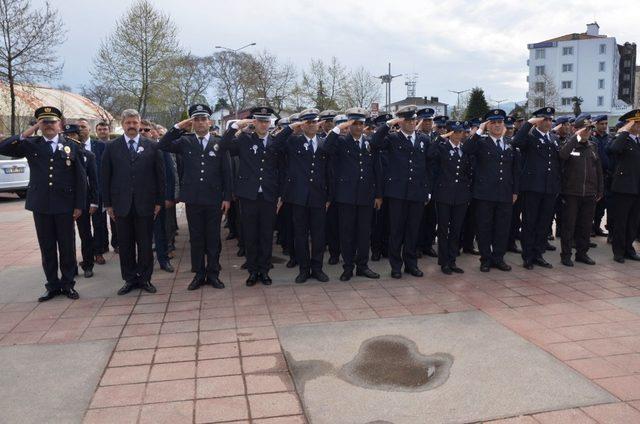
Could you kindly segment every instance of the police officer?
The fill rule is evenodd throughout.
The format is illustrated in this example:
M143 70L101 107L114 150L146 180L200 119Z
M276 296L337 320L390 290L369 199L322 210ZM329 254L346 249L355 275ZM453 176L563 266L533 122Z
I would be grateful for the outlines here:
M580 114L573 124L578 131L566 141L560 149L559 156L562 161L562 190L563 202L561 236L561 263L566 266L573 266L572 256L572 247L574 240L576 249L575 261L591 265L596 264L587 254L591 229L596 202L603 194L603 185L602 168L597 151L597 145L589 140L593 128L589 114Z
M367 267L369 255L371 225L374 207L378 210L382 204L381 183L381 170L372 151L369 141L363 134L365 121L368 113L365 109L357 107L346 110L348 121L341 124L330 131L325 141L325 147L331 156L330 160L334 163L335 177L335 202L338 212L340 243L344 264L344 271L340 277L340 281L349 281L353 275L354 261L356 268L356 275L374 279L380 276ZM348 134L344 136L339 135L343 129L348 129Z
M96 212L98 208L98 190L97 169L96 156L90 151L86 149L85 145L79 140L80 134L80 127L76 124L65 124L63 132L64 136L78 144L80 157L82 158L87 176L87 201L82 213L76 221L81 242L81 246L82 262L79 264L83 271L85 279L93 277L94 255L96 246L94 235L91 228L91 218Z
M520 188L523 198L522 251L523 265L526 269L533 269L534 264L547 268L553 268L542 256L547 246L547 237L553 217L556 199L560 191L560 160L558 154L559 147L557 142L553 140L549 132L552 127L552 121L555 109L551 107L543 107L533 113L533 117L520 128L513 139L513 145L520 150L523 162L522 179Z
M608 146L609 157L614 160L615 164L612 176L611 186L612 196L611 219L613 225L612 232L612 246L615 262L624 263L625 258L640 262L640 257L632 246L637 234L638 227L640 220L640 109L635 109L621 116L619 120L625 124L617 132L615 137Z
M21 134L6 139L0 142L0 154L15 157L27 158L30 170L30 179L25 208L32 211L42 258L42 264L47 281L45 285L46 291L37 301L41 302L49 300L61 294L71 299L79 299L79 294L74 288L74 279L76 268L74 230L74 220L78 219L86 205L87 178L77 144L59 134L62 114L56 107L44 106L35 110L36 123ZM42 136L33 136L37 130L41 132ZM58 278L58 265L62 274Z
M338 264L341 251L341 247L339 231L340 230L338 207L334 201L328 207L325 227L326 229L326 239L329 255L328 264L333 265ZM334 119L339 113L334 110L323 110L318 117L320 122L318 135L325 139L334 127ZM331 180L336 184L336 180L335 176L337 172L335 168L335 164L332 160L330 164L330 171L332 174ZM333 190L335 191L335 186Z
M235 193L240 202L241 223L243 231L249 276L246 282L247 286L253 286L259 281L265 285L271 285L272 281L268 274L271 263L273 234L275 223L277 207L280 202L280 195L278 161L278 152L272 147L273 139L268 132L274 110L268 107L254 107L251 111L252 118L235 122L225 133L220 146L239 158L238 176L236 180ZM235 134L237 129L244 129L251 125L255 128L253 132L242 131L236 138Z
M522 198L519 196L513 204L510 230L507 251L520 254L522 251L517 245L516 239L520 238L521 227L522 219L521 221L522 207ZM516 117L509 115L505 120L505 124L506 130L505 137L511 139L515 132L515 125ZM520 155L519 149L516 148L516 155Z
M194 290L207 283L219 290L226 286L219 278L220 268L219 258L221 245L220 236L220 225L223 214L228 212L232 193L232 181L229 154L220 148L220 139L210 134L209 129L211 125L210 117L212 110L207 104L193 104L188 110L189 118L174 125L160 140L158 144L159 149L181 156L184 167L184 173L181 180L179 199L185 203L191 246L191 265L196 274L189 285L187 290ZM193 133L187 132L193 129Z
M419 257L423 253L431 257L436 257L438 256L433 247L436 236L436 225L437 223L435 202L428 202L424 208L419 234L417 253ZM426 135L429 140L429 145L440 143L445 141L433 127L435 110L431 108L424 108L417 111L416 118L418 120L417 131Z
M300 284L306 282L311 277L324 283L330 279L322 270L325 245L325 228L326 212L331 200L331 186L328 155L324 145L324 139L317 136L319 110L313 108L304 110L299 115L299 121L290 125L282 131L274 142L274 146L287 160L286 179L284 189L284 201L291 204L295 239L294 244L300 272L295 281ZM309 234L311 238L311 254L309 250ZM301 134L294 133L301 129Z
M495 267L503 271L510 271L512 267L503 260L508 240L512 207L518 196L518 190L520 170L517 155L509 140L504 139L505 130L504 123L507 114L502 109L492 109L484 116L484 120L470 139L464 142L462 146L462 152L474 156L474 178L472 194L475 204L478 242L480 252L481 272L489 272L491 267Z
M608 115L599 115L592 118L596 131L592 131L591 139L596 145L601 164L604 184L604 192L603 196L597 203L594 217L592 235L605 237L609 235L601 229L601 224L605 211L608 211L605 228L609 229L609 218L610 212L608 208L610 201L610 189L612 169L612 164L608 156L606 149L611 139L608 129Z
M416 251L418 234L424 206L429 201L430 183L426 163L426 154L429 142L425 135L415 131L417 106L407 105L397 110L396 117L377 129L372 138L371 143L374 148L386 151L388 162L388 166L384 184L384 195L388 198L390 230L389 243L389 257L392 278L398 279L402 277L401 269L403 264L405 272L417 277L423 277L423 272L418 268ZM399 132L390 132L390 128L399 124Z
M459 121L450 121L448 124L450 131L442 137L448 139L446 143L432 143L428 150L428 156L433 171L434 179L432 201L436 203L438 236L438 262L444 274L463 273L464 271L456 265L456 257L458 256L461 231L468 203L471 199L471 163L470 156L462 152L461 143L465 134L464 124Z
M388 201L383 200L381 207L378 209L374 209L374 216L372 224L371 239L371 261L379 261L382 256L387 257L388 253L389 222L388 213ZM375 161L380 165L380 178L384 183L388 165L388 161L386 151L374 150ZM393 118L392 114L385 113L378 116L373 120L374 130L382 125L386 125L387 121Z

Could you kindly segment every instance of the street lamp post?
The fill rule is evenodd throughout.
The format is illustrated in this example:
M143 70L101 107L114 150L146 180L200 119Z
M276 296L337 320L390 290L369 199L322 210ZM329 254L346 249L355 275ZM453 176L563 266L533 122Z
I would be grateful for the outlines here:
M467 90L462 90L458 91L454 90L447 90L450 92L457 94L457 106L456 110L457 114L460 114L460 95L466 92L471 91L470 89L465 89Z
M235 56L240 51L246 48L251 46L255 46L257 44L254 42L252 42L241 47L234 49L228 47L217 45L214 47L217 49L226 50L232 52ZM238 84L236 84L234 90L234 99L235 119L239 118L238 117L238 93L239 89Z

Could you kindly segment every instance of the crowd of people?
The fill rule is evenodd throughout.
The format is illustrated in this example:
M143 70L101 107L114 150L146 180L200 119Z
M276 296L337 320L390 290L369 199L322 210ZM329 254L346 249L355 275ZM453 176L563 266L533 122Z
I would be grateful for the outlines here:
M528 120L496 108L476 119L463 122L436 115L434 109L403 106L396 113L374 116L359 106L342 112L311 109L277 120L271 107L253 107L249 119L232 120L222 134L212 124L210 106L196 103L189 108L189 117L168 129L142 118L136 110L126 109L120 118L124 134L110 140L110 124L100 121L93 130L86 119L67 124L58 108L47 106L35 110L35 125L0 142L0 154L27 158L31 172L25 207L33 213L46 281L42 302L63 295L76 300L75 279L81 269L85 278L92 278L95 264L103 264L110 245L118 255L123 285L117 292L121 295L138 288L155 293L151 279L156 259L162 271L175 272L171 262L177 230L176 203L184 202L190 243L191 271L195 274L187 289L194 290L205 284L221 290L225 285L220 278L221 224L225 215L229 239L238 238L238 256L246 256L247 286L270 285L274 239L288 257L287 268L300 268L295 282L301 284L312 278L324 283L330 279L323 270L325 251L329 251L328 264L342 263L341 282L355 277L380 278L367 264L388 257L391 278L400 279L404 273L423 278L418 259L424 255L435 257L444 275L464 273L455 260L462 254L479 255L481 272L512 270L504 258L507 251L521 254L524 269L553 268L543 255L554 248L548 240L561 237L560 264L570 267L576 262L596 265L588 253L593 236L608 237L615 262L640 259L633 246L640 224L640 110L629 111L610 129L608 115L556 116L552 106L534 111ZM80 238L81 262L76 261L75 226Z

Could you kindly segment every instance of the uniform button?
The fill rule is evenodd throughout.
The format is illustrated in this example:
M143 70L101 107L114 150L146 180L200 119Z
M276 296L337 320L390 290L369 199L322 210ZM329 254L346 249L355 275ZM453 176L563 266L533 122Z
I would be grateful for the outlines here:
M313 178L310 178L309 181L312 182L313 182Z
M362 153L360 153L359 156L362 157Z
M200 181L203 181L203 178L200 178Z
M260 168L260 171L263 171L263 168Z
M504 178L499 178L500 181L504 180L502 179Z
M551 168L548 168L548 171L551 171Z
M51 174L49 174L49 178L52 178L54 176Z
M360 169L360 172L363 172L363 169Z
M204 154L202 154L201 157L204 158Z
M455 183L458 183L458 180L456 178Z
M53 162L53 159L51 157L50 162Z
M410 165L412 162L412 160L409 160Z
M261 162L264 163L265 161L263 158Z
M504 171L501 169L498 171L501 173Z
M455 167L458 169L461 167L459 165Z
M53 170L53 167L52 166L48 169Z
M262 181L262 177L259 177L259 180Z
M359 163L361 166L363 162L361 161Z
M203 162L201 162L201 165L205 165L205 163Z
M313 169L309 172L314 173L314 170Z
M49 186L52 186L54 184L51 182L49 182Z
M412 177L409 177L409 180L412 180Z
M411 168L408 170L411 172L414 170Z
M360 176L360 179L363 180L363 178L364 177Z
M202 170L201 169L201 173L204 173L206 171Z

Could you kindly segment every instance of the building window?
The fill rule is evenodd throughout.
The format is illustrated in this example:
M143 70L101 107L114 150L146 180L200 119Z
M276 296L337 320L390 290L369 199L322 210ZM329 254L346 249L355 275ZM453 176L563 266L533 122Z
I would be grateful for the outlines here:
M604 104L604 97L602 96L598 96L597 99L597 106L603 106Z
M625 81L629 81L630 79L630 75L627 73L623 75L623 80Z
M563 97L561 100L562 105L565 106L570 106L571 104L571 98L567 97Z
M605 87L605 80L603 79L599 79L598 82L598 89L604 89Z
M629 67L631 66L631 61L628 59L624 61L624 65L623 66L628 68Z
M536 82L535 85L535 92L540 93L540 92L544 92L545 87L545 83L543 82Z
M545 59L545 49L536 49L535 52L535 59Z
M562 81L562 89L571 89L572 87L572 81Z
M562 67L562 72L572 72L573 70L573 64L563 64Z
M572 55L573 55L573 47L563 47L562 54L563 56Z
M606 44L600 44L599 47L599 53L601 54L605 54L606 52Z
M540 108L545 106L544 101L544 99L540 98L536 98L534 103L536 108Z
M536 66L535 69L535 74L536 76L540 76L545 74L545 66Z
M599 62L599 71L601 72L605 71L605 62Z
M630 88L625 88L627 87L623 88L622 93L623 91L623 95L628 95L630 90L628 89Z

